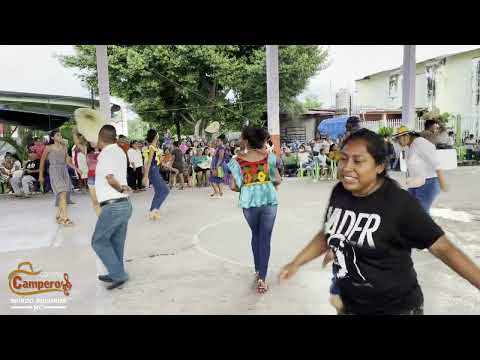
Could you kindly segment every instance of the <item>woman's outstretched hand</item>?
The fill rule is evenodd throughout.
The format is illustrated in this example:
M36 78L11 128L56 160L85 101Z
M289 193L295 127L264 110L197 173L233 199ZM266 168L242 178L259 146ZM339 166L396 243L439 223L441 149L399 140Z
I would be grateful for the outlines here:
M282 283L283 281L290 280L295 274L298 271L299 267L299 266L292 262L288 264L281 270L281 271L279 275L279 282Z

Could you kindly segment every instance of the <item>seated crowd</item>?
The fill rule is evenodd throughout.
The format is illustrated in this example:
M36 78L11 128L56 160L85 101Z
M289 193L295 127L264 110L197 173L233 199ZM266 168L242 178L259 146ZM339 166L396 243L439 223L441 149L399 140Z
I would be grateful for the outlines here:
M160 173L172 190L178 182L180 190L186 185L190 187L194 186L203 187L210 186L208 181L212 159L215 152L215 146L202 139L193 141L189 138L179 141L164 141L161 148L161 162ZM42 190L38 181L39 177L40 161L46 145L38 138L34 138L33 142L28 147L28 160L22 163L16 154L7 152L4 156L0 156L0 193L13 194L18 197L29 197L34 193L42 192L46 193L51 191L48 173L48 160L45 169L45 185ZM128 185L136 192L146 190L142 182L145 159L144 153L147 147L145 141L135 140L130 141L127 137L120 135L117 144L126 152L128 164ZM88 168L85 155L75 145L67 151L75 166L81 171L77 172L67 166L74 188L78 190L87 189ZM225 162L229 159L235 151L239 152L240 146L234 141L226 145ZM229 181L227 176L225 182Z
M318 136L307 143L294 142L289 144L283 143L281 147L281 154L279 168L281 175L289 177L301 175L303 171L309 171L313 169L315 165L318 165L320 172L320 177L324 179L331 172L332 166L338 162L340 154L339 151L339 145L341 138L334 141L326 136ZM336 174L330 174L333 178Z

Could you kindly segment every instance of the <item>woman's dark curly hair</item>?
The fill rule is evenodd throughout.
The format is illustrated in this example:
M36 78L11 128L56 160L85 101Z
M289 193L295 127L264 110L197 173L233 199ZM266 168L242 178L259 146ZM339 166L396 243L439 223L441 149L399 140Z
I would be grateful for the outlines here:
M265 145L266 142L269 136L268 131L261 127L248 126L250 127L245 127L242 131L241 137L248 142L250 148L255 149L262 149Z

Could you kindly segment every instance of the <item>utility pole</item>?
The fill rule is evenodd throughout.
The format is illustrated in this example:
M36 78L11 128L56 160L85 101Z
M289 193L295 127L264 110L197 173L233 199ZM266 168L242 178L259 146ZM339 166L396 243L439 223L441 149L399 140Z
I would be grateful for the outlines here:
M415 126L415 92L416 70L416 45L404 45L403 60L403 65L402 69L403 75L402 98L402 123L412 130Z
M95 102L94 89L95 88L91 87L91 95L90 93L91 97L91 105L92 109L95 109Z
M274 150L277 156L280 156L280 142L279 97L279 82L278 59L278 45L266 45L266 58L267 92L267 109L268 129L274 146Z
M108 123L112 122L111 121L110 97L109 88L108 63L107 46L105 45L96 45L96 54L97 66L98 82L100 102L100 111L105 117Z

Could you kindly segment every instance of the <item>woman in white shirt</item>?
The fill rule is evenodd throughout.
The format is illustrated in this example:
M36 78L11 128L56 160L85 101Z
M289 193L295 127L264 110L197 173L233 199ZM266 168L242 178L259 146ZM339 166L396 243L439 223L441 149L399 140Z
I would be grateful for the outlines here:
M395 136L398 137L400 145L408 147L407 164L407 184L409 193L418 199L423 208L428 212L435 199L441 191L447 191L447 186L443 172L440 168L440 163L436 151L435 145L418 134L402 125Z

